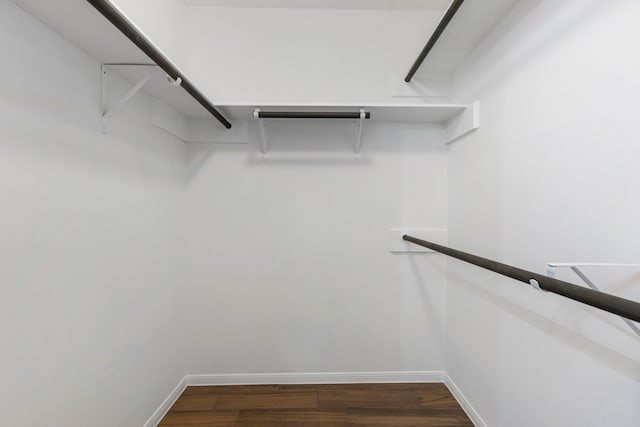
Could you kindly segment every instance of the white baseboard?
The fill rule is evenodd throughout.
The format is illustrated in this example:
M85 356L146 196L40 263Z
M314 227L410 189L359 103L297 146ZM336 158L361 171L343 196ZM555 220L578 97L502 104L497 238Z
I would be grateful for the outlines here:
M485 422L469 401L451 378L445 372L444 378L444 382L447 387L472 422L475 427L488 427Z
M418 383L439 382L444 383L476 427L487 427L487 425L451 378L443 371L381 371L379 372L337 372L315 373L267 373L245 374L196 374L186 375L176 386L170 394L144 425L144 427L156 427L185 389L190 386L281 384L329 384L370 383Z
M230 384L234 385L251 384L324 384L355 383L430 382L443 382L446 374L442 371L382 371L380 372L340 372L306 373L269 373L247 374L217 374L189 375L185 377L187 385L224 385Z
M176 386L169 395L161 404L152 415L145 423L143 427L155 427L159 424L162 419L184 391L188 385L185 376Z

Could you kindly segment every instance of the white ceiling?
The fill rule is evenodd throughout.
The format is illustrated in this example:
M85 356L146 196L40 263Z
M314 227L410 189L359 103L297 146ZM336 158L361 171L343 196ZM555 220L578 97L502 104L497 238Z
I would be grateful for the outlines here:
M187 6L233 7L252 8L293 8L316 9L358 9L381 10L445 10L452 0L183 0Z

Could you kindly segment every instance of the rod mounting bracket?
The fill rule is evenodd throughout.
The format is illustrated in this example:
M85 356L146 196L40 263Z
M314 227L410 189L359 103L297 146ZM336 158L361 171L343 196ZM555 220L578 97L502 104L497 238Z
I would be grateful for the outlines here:
M261 141L261 150L264 156L268 150L268 146L265 129L266 125L264 121L265 118L302 119L343 119L356 120L356 132L353 150L358 155L361 149L362 133L363 127L365 120L370 119L371 115L365 108L360 108L358 113L341 111L337 112L319 112L315 111L309 112L261 112L261 109L256 107L252 114L253 119L257 120L259 128Z
M359 112L360 112L359 120L358 121L357 126L357 130L356 139L354 147L354 152L359 155L361 148L361 143L362 131L365 119L366 119L366 112L364 108L360 108Z
M182 83L182 78L178 76L177 78L173 79L171 76L167 75L167 79L171 85L175 87L179 87Z
M266 133L264 119L260 116L261 108L255 108L253 114L254 119L258 120L258 123L261 141L261 151L263 156L267 154L268 148L266 137Z
M530 279L529 284L530 284L532 288L537 289L535 290L546 292L546 290L545 290L540 286L538 281L534 279Z

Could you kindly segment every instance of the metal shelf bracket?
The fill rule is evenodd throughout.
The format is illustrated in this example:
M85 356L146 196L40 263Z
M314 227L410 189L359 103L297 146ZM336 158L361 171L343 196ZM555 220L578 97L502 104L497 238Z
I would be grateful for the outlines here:
M360 108L358 113L324 113L310 112L304 113L293 112L273 113L261 113L261 108L255 108L253 112L253 118L258 121L261 143L261 150L264 156L268 151L268 144L266 136L266 124L264 120L265 118L306 118L349 119L356 119L356 134L353 149L356 154L360 154L362 139L362 132L365 120L370 119L370 115L364 108Z
M361 148L361 141L362 133L364 122L366 118L366 113L364 108L360 108L360 117L357 123L357 129L356 140L354 148L354 152L359 155Z
M268 147L266 137L266 133L264 119L260 117L260 108L255 108L253 114L254 119L258 120L258 123L261 141L261 151L264 156L268 152Z
M101 107L102 131L106 133L106 125L109 118L118 110L123 106L151 80L160 69L157 65L151 64L134 64L118 63L116 64L102 64L101 71ZM149 71L123 96L112 105L109 105L109 73L110 69L123 67L143 67ZM175 81L170 78L170 84L178 87L182 80L179 78Z
M591 280L589 279L579 267L624 267L639 268L640 264L603 263L560 263L552 262L547 264L547 275L550 277L555 277L555 272L556 268L569 268L590 288L597 291L601 291L599 287ZM640 337L640 328L632 321L623 317L620 318Z

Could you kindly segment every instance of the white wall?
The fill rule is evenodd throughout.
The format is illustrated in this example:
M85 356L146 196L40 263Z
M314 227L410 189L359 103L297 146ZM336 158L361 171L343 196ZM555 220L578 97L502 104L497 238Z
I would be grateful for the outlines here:
M149 126L148 100L140 97L118 115L106 135L101 134L99 117L100 65L6 0L0 1L0 50L3 56L0 78L0 330L3 345L0 354L0 410L3 426L141 426L185 373L177 344L175 313L176 241L178 214L183 181L182 144Z
M353 160L354 123L271 122L266 130L272 147L266 160L259 154L257 130L252 128L250 146L189 145L189 182L186 201L186 279L183 289L189 373L334 372L441 370L444 365L444 263L434 255L392 255L388 250L388 229L404 226L446 228L446 151L442 129L413 124L366 124L363 140L363 159Z
M637 136L640 60L638 52L640 3L633 0L602 1L569 0L561 1L523 1L476 51L455 79L460 99L480 99L482 106L481 129L451 146L449 177L450 189L449 210L450 246L543 273L548 261L639 262L640 229L637 224L640 145ZM550 294L538 293L523 285L451 260L447 294L447 370L489 426L637 426L640 419L640 339L615 317ZM606 290L640 301L638 270L589 272ZM578 278L566 273L560 277L580 283Z
M374 10L190 7L187 10L187 58L186 73L210 98L220 105L235 103L259 104L280 103L327 103L402 102L402 99L392 98L391 79L395 74L400 82L442 16L442 10Z

